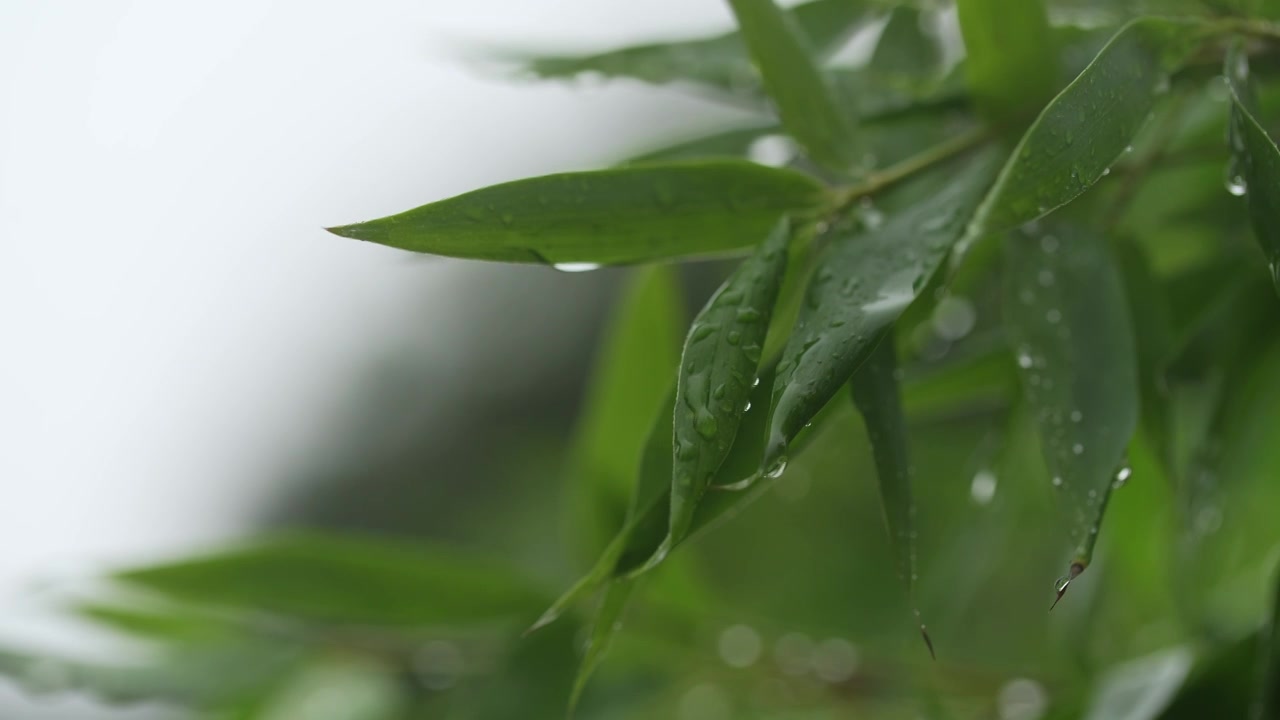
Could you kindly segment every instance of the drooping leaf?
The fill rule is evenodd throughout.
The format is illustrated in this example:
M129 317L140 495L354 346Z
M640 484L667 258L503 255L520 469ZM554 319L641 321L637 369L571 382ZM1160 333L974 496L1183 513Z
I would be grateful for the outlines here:
M655 265L635 270L617 301L596 357L569 454L569 515L580 534L573 545L595 556L615 530L624 515L648 431L670 385L673 373L679 364L679 341L686 320L676 271L669 265Z
M925 286L971 217L972 210L991 182L1003 155L990 148L947 162L897 191L916 200L890 215L881 227L863 232L838 229L819 261L819 269L808 287L806 302L780 361L771 404L772 414L764 466L776 473L786 461L787 446L853 375L882 335Z
M528 61L527 68L535 75L546 78L571 77L586 73L599 73L607 77L626 77L657 84L685 81L705 85L740 96L755 97L759 91L759 75L752 66L740 34L734 31L712 37L679 42L648 44L590 55L534 58ZM868 14L866 3L861 0L815 0L789 8L789 13L817 55L823 57L835 51L854 31Z
M793 171L729 159L549 175L492 186L376 220L328 229L335 234L418 252L472 259L559 264L611 264L718 255L756 245L783 214L811 215L821 210L825 202L824 190L814 179Z
M183 601L214 607L265 612L314 622L379 626L425 626L511 619L535 609L544 602L543 595L503 565L456 552L401 541L311 533L293 533L263 538L222 552L168 564L127 570L114 576L118 580Z
M806 149L813 160L833 170L844 171L854 166L860 154L855 133L855 123L847 113L848 101L839 97L835 86L821 68L809 43L793 18L778 7L773 0L729 0L740 27L740 33L787 130Z
M1036 219L1073 200L1109 172L1110 166L1123 154L1151 112L1159 95L1166 91L1170 72L1177 68L1194 44L1199 28L1196 24L1157 18L1143 18L1125 25L1080 75L1050 102L1023 136L979 210L969 234L976 237L1011 229Z
M1245 193L1255 234L1266 256L1275 290L1280 294L1280 149L1258 121L1256 93L1249 72L1249 61L1242 41L1236 41L1228 51L1224 73L1228 81L1232 97L1229 138L1233 155L1228 181L1233 192L1239 190Z
M608 583L598 606L584 654L577 671L569 701L570 714L575 709L590 678L603 661L619 628L622 617L637 580L633 578L619 578Z
M667 545L672 546L686 536L697 505L733 445L756 375L770 320L786 268L790 224L785 218L777 225L751 258L747 259L717 291L695 318L686 340L680 362L674 417L673 477Z
M1066 513L1069 534L1075 545L1071 578L1089 565L1104 511L1114 484L1125 479L1116 475L1137 422L1139 409L1136 351L1125 291L1119 272L1101 233L1056 222L1042 231L1015 234L1006 241L1005 327L1016 356L1025 397L1036 421L1043 457Z
M1041 106L1052 94L1056 86L1058 54L1042 0L1020 0L1014 3L1003 0L958 0L957 8L966 51L967 75L970 89L976 103L985 115L997 121L1008 121Z
M872 448L886 525L895 555L897 571L906 589L908 598L919 622L921 616L915 607L914 590L917 577L916 554L915 507L911 484L912 466L897 374L898 366L892 333L876 346L850 381L851 394L855 405L862 416ZM934 647L921 620L921 633L932 655Z
M932 19L918 8L902 5L893 10L878 40L869 64L870 69L880 74L898 78L924 80L934 77L941 70L942 52L937 36L925 31L922 22Z

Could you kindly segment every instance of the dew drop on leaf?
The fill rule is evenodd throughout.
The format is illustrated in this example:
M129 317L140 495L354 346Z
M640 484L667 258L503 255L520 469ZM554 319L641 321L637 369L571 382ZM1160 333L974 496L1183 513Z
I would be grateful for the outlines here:
M587 272L599 269L601 265L597 263L581 262L566 262L564 263L557 263L553 264L554 269L562 272L571 273Z

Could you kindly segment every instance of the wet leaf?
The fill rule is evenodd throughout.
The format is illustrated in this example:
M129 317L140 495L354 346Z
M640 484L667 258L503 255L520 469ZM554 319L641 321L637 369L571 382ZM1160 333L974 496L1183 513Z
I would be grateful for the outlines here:
M790 223L784 219L777 225L751 258L743 262L696 316L686 340L680 362L675 406L672 489L667 547L682 540L690 527L697 504L731 449L753 388L769 324L786 269Z
M720 160L549 175L491 186L381 219L328 229L335 234L422 253L487 260L557 264L610 264L719 255L757 245L782 215L819 213L826 201L823 189L814 179L793 171L765 167L742 161Z
M629 499L649 428L663 401L679 362L680 338L686 319L678 279L673 266L655 265L635 270L618 298L598 350L569 455L568 468L569 515L579 534L574 545L595 558L621 521Z
M969 235L980 236L1011 229L1036 219L1073 200L1109 172L1110 166L1123 154L1152 111L1159 96L1167 90L1169 75L1181 62L1197 39L1198 25L1152 17L1131 21L1112 38L1090 65L1047 106L1023 136L977 214Z
M863 419L872 448L886 525L894 551L897 571L905 587L909 602L919 622L921 618L913 597L917 577L916 556L915 506L912 491L912 466L897 374L898 364L891 332L871 353L866 361L853 375L850 384L853 401ZM932 655L933 646L922 620L919 628Z
M1042 0L958 0L957 8L966 51L966 72L971 94L984 115L999 121L1008 121L1038 107L1051 96L1056 86L1058 55Z
M1016 356L1022 388L1037 425L1043 457L1067 515L1068 530L1075 547L1070 580L1089 565L1103 514L1138 418L1139 407L1136 351L1125 290L1117 267L1100 233L1055 222L1037 233L1019 233L1006 240L1005 326Z
M1224 72L1231 90L1232 99L1229 137L1233 156L1227 180L1230 189L1238 189L1245 193L1255 234L1264 252L1276 291L1280 294L1280 150L1257 119L1256 93L1249 72L1249 62L1242 41L1236 41L1228 51Z
M523 615L543 604L543 595L504 566L464 554L412 543L367 537L295 533L267 537L219 553L173 563L123 571L115 579L193 604L267 613L325 623L382 626L422 626L503 620Z
M806 149L813 160L833 170L844 171L854 166L860 154L855 133L855 122L846 113L848 99L839 97L835 86L819 66L816 56L804 34L793 18L777 6L773 0L729 0L740 27L740 33L787 130Z
M741 36L735 31L713 37L677 42L648 44L590 55L534 58L527 63L528 71L545 78L570 77L586 73L598 73L608 77L626 77L657 84L685 81L706 85L738 95L756 96L760 77L752 66ZM849 37L867 15L866 3L856 0L815 0L792 7L789 12L815 52L821 57L833 52Z
M992 148L945 163L897 191L913 200L874 230L837 230L822 254L795 327L780 361L771 404L772 415L764 466L774 473L786 463L787 446L860 367L883 333L923 289L969 221L973 208L989 185L1003 156Z

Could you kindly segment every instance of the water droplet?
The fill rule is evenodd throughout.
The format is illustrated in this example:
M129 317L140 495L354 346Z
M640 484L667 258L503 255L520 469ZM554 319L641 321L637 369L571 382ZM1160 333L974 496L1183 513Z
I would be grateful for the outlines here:
M700 341L712 335L718 328L715 324L702 324L694 327L691 335L691 339L694 343Z
M962 297L951 296L943 299L935 308L932 317L932 323L934 330L939 337L951 341L959 340L971 332L976 322L976 311L972 302Z
M1064 575L1056 579L1054 583L1054 590L1059 593L1065 591L1071 580L1069 577Z
M1079 423L1083 417L1081 411L1077 410L1073 410L1070 414L1070 420L1075 423Z
M759 658L762 652L762 644L759 632L747 625L733 625L722 631L718 640L718 649L720 657L727 665L737 668L745 668L754 664Z
M1061 487L1063 484L1063 479L1059 476L1054 476L1051 482L1054 487Z
M1072 447L1072 451L1075 455L1079 455L1083 454L1084 450L1083 444L1079 443L1075 443Z
M761 319L762 315L759 310L752 308L742 308L737 311L736 317L739 322L752 323L759 321Z
M718 424L715 417L708 411L704 410L696 415L695 422L695 429L701 436L709 440L714 438L718 429Z
M750 145L748 151L748 156L752 161L762 165L777 167L785 166L793 161L798 155L798 147L792 139L784 135L773 134L760 137L754 140Z
M554 269L562 272L571 273L586 272L599 269L601 265L597 263L579 262L566 262L564 263L557 263L553 264Z
M751 384L751 387L754 388L758 387L760 383L760 378L756 377Z
M1245 195L1247 191L1247 183L1242 173L1239 162L1234 156L1228 164L1224 178L1224 186L1228 193L1236 197L1240 197Z
M747 401L746 401L742 410L743 413L749 412L752 406L752 404L749 400Z
M712 397L716 399L723 398L727 390L727 384L721 383L714 388L712 392Z
M726 340L730 345L735 346L739 345L741 338L741 333L736 330L732 330L726 335Z
M768 468L765 474L767 478L775 479L781 476L785 471L787 464L787 458L784 456L776 460L773 465Z
M1030 369L1033 365L1033 359L1029 353L1024 350L1020 350L1017 357L1018 366L1024 369Z
M873 202L870 197L863 197L859 203L859 216L864 226L870 230L874 230L880 227L883 223L884 219L884 215L880 210L875 207Z
M1114 476L1112 485L1113 489L1118 489L1124 486L1128 481L1132 474L1132 469L1126 459L1117 470Z
M974 476L971 483L970 493L974 502L980 505L986 505L990 503L994 497L997 487L997 478L994 473L987 469L984 469L977 472Z

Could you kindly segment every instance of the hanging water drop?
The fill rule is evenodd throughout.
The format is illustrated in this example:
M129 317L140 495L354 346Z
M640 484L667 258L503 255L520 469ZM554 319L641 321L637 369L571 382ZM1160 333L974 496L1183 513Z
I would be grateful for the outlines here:
M1117 470L1113 479L1112 488L1118 489L1124 486L1128 481L1132 474L1132 469L1126 459Z
M773 479L780 477L785 471L787 464L787 458L784 455L775 461L766 471L766 477Z
M1236 197L1240 197L1245 195L1247 191L1247 183L1244 177L1238 160L1233 156L1227 166L1224 177L1224 186L1228 193Z
M559 271L569 273L587 272L599 269L601 265L597 263L581 262L565 262L563 263L557 263L553 264L553 268Z

